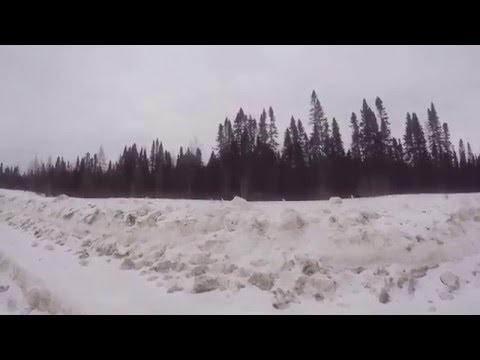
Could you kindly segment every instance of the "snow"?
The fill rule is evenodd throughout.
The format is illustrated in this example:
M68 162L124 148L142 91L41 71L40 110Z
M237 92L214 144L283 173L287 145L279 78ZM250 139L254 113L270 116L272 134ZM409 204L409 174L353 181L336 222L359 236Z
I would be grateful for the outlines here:
M480 314L480 240L480 194L386 196L375 198L296 202L248 202L240 198L229 201L172 200L166 199L77 199L62 195L53 199L22 191L0 190L0 314L380 314Z
M459 277L454 274L450 272L444 272L440 277L441 282L448 287L449 291L451 292L456 290L460 287L459 282Z
M329 201L331 202L329 203L333 205L338 204L342 204L342 199L339 197L331 197Z

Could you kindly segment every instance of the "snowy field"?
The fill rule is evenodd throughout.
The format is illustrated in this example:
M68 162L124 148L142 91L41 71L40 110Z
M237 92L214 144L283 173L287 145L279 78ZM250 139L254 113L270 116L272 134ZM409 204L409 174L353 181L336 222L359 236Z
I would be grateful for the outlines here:
M22 191L0 190L0 314L480 314L480 194L387 196L378 198L299 202L247 202L238 198L231 201L207 201L152 199L79 199L63 196L49 198Z

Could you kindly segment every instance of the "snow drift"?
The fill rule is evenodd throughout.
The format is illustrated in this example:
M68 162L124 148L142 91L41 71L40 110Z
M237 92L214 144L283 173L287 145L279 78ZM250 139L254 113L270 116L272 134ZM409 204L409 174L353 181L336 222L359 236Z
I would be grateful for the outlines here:
M388 303L395 292L414 293L417 280L442 263L456 261L480 252L480 194L450 195L421 195L389 196L372 199L333 199L329 201L287 202L248 202L240 198L229 201L204 201L155 199L77 199L62 195L55 198L46 198L27 192L0 190L0 221L34 235L31 246L51 251L71 251L85 267L94 256L120 259L114 264L122 271L136 271L170 292L203 293L213 291L227 291L236 293L247 287L270 293L274 308L281 309L304 298L326 302L344 291L345 284L357 276L382 303Z

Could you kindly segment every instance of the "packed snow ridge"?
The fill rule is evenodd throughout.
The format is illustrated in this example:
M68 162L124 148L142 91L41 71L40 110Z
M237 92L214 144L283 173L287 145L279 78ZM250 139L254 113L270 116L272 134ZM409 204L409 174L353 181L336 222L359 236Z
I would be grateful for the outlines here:
M430 301L451 301L468 286L480 289L480 264L475 257L480 253L480 194L388 196L370 199L347 199L333 198L328 201L282 202L249 202L237 197L230 201L172 200L164 199L78 199L62 195L50 198L23 191L0 190L0 222L30 234L32 247L49 252L72 252L80 265L87 268L93 258L106 257L111 267L116 267L120 271L135 271L169 293L192 293L227 292L234 295L249 288L270 295L272 309L281 311L308 301L327 307L354 294L368 295L379 306L386 306L399 299L407 299L426 286L433 286L435 294ZM69 313L71 309L56 303L50 294L26 294L25 301L34 304L39 311ZM469 280L449 271L451 265L470 257ZM11 271L13 260L0 257L0 272ZM15 290L0 288L0 304L4 293ZM48 305L42 305L42 298L52 298ZM18 287L26 289L25 280ZM430 304L429 311L436 308Z

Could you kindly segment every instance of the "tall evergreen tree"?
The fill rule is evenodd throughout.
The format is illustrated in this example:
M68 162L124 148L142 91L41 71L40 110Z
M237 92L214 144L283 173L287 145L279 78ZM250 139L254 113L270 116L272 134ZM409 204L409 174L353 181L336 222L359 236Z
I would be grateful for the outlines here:
M310 125L313 127L316 123L318 127L318 129L322 128L322 122L325 118L325 115L316 93L314 89L311 94L310 111Z
M330 131L329 124L327 119L325 119L323 130L323 131L320 132L320 136L322 143L323 152L325 156L329 155L329 154L331 147L331 136Z
M299 140L302 153L305 161L308 161L309 155L309 141L302 123L300 119L298 119L297 123L297 127L299 136Z
M217 144L216 148L219 153L223 151L225 148L225 137L224 128L223 124L220 123L218 127L217 137L216 140Z
M360 131L358 123L356 114L352 111L351 119L351 123L350 127L352 128L351 149L351 152L353 159L361 159L360 135Z
M310 153L312 160L317 161L322 156L322 152L319 127L317 123L313 125L313 130L311 135L309 143Z
M399 140L398 143L395 137L393 137L392 140L392 146L394 150L393 155L393 159L395 162L399 162L403 161L403 155L401 151L400 150L401 146L401 142Z
M338 124L335 118L333 118L332 121L332 134L331 141L332 155L337 158L340 157L344 157L345 153L343 143L340 132Z
M290 125L289 130L290 128L290 134L292 139L292 143L295 144L295 143L299 143L299 135L295 120L293 116L292 116L290 121Z
M456 152L453 148L452 146L452 154L453 166L456 170L457 169L459 168L459 164L458 157Z
M300 133L297 127L294 117L292 115L290 125L290 131L292 147L292 154L291 152L292 159L291 166L295 168L303 168L305 165L305 155L302 148L302 143Z
M152 145L150 153L150 168L152 173L155 171L156 167L156 150L155 141L152 141Z
M276 151L279 144L277 143L278 131L276 125L276 121L273 109L270 106L269 111L269 115L268 136L268 143L270 147L273 151Z
M404 143L404 148L405 160L407 164L412 165L413 160L414 156L414 140L413 135L412 120L409 112L407 114L405 126Z
M321 155L326 156L329 150L329 125L322 106L314 90L311 96L310 123L312 126L312 133L311 138L312 143L316 144L320 144ZM318 139L314 138L314 137L318 136Z
M421 160L426 160L428 155L426 146L426 142L424 132L416 114L417 113L412 113L412 121L411 119L413 137L414 153L414 157L417 164Z
M453 161L452 146L450 138L450 134L449 130L448 125L447 123L443 123L442 130L443 128L442 135L442 140L441 138L443 151L442 159L442 163L441 165L444 169L447 168L447 169L453 166Z
M285 132L284 139L284 141L282 151L282 161L286 163L286 164L290 166L292 165L293 157L293 144L292 139L289 128L287 128Z
M475 162L475 158L471 149L470 143L468 141L467 143L467 161L468 165L473 166L474 166Z
M267 121L266 123L267 118L267 114L265 110L264 108L260 117L258 128L258 141L262 144L267 144L268 140L268 134Z
M444 149L444 141L442 141L443 136L442 133L442 128L436 111L433 103L432 102L430 109L427 110L428 114L428 129L428 140L430 153L432 156L432 160L437 164L439 163L443 153L447 149Z
M255 119L250 116L249 115L247 127L248 131L249 151L252 152L254 148L258 131L256 119Z
M446 153L448 154L451 150L450 132L449 131L448 125L447 123L443 123L443 147Z
M380 120L380 139L384 156L389 154L389 150L391 146L391 133L389 120L388 115L381 99L378 96L375 101L378 117Z
M103 146L100 146L98 151L97 153L97 157L98 165L102 172L106 171L107 169L107 161L105 153Z
M247 121L247 118L242 108L240 108L235 118L233 125L233 131L235 142L236 142L238 146L241 142L242 135L245 129Z
M467 164L467 160L465 150L464 143L462 139L460 139L459 144L459 152L460 162L459 164L460 168L465 168Z
M231 122L228 118L226 118L224 124L223 128L224 130L224 137L225 147L227 148L231 147L231 146L234 141L234 137L233 128Z
M378 146L378 138L379 134L378 125L376 117L374 113L368 105L364 98L361 113L361 120L359 125L360 129L360 146L362 150L363 157L370 160L375 158L379 151Z

